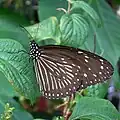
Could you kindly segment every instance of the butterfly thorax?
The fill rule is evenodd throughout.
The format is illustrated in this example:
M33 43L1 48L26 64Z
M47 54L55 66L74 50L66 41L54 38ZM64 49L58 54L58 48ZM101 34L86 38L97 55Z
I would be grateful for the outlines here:
M38 44L36 44L34 40L32 41L30 41L30 57L37 60L38 58L41 54Z

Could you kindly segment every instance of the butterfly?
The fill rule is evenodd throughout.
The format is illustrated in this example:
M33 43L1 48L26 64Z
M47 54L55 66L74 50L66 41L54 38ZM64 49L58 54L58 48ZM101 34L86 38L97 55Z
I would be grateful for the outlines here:
M65 46L54 45L40 46L33 40L30 43L30 57L32 58L34 65L37 81L40 90L46 98L50 99L54 99L65 98L63 97L69 96L74 93L79 89L80 90L86 88L91 85L94 85L98 83L103 82L109 79L110 79L113 74L114 69L110 62L109 62L105 59L93 53L83 50L76 48Z

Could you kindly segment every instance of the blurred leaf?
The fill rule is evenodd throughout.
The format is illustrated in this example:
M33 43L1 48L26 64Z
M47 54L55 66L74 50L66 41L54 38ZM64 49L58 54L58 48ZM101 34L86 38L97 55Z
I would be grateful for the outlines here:
M115 0L111 2L114 2L112 3L120 4L120 0Z
M16 12L6 8L1 8L0 11L0 16L2 19L6 19L10 21L19 25L30 25L30 23L25 16Z
M62 44L67 45L71 45L75 47L77 47L81 45L85 40L88 34L89 26L89 25L85 20L80 14L76 14L68 15L70 14L67 14L63 15L60 21L60 28L62 35Z
M90 6L89 5L89 4L83 1L74 1L73 0L72 5L71 11L75 9L79 9L84 11L86 13L84 14L88 14L85 16L89 16L96 24L97 25L99 26L101 23L101 21L95 10Z
M7 10L5 9L0 9L0 38L10 38L18 41L27 49L28 49L28 45L29 41L28 37L24 30L23 31L21 27L19 26L21 25L29 25L29 23L26 19L25 21L25 17L15 13Z
M2 94L0 94L0 115L4 113L5 107L5 106L8 102L10 105L10 107L16 108L13 110L12 120L33 120L33 117L27 112L16 102L11 98Z
M120 119L120 115L119 113L112 104L112 103L109 102L109 101L102 99L94 98L86 97L82 97L78 103L76 105L70 118L70 120L79 119L86 120L84 119L95 120L118 120Z
M33 102L36 98L38 94L38 90L37 85L33 71L33 68L30 62L29 61L29 56L26 52L26 51L21 44L16 41L15 41L11 39L0 39L0 71L3 72L3 73L8 80L19 93L19 94L23 95L28 98Z
M58 45L60 43L60 39L61 35L60 33L58 21L56 17L51 17L43 21L39 24L36 24L29 27L26 27L26 28L30 34L34 39L39 41L39 43L42 39L43 40L51 38L54 40L56 40L57 43L58 41Z
M39 20L42 21L52 16L57 16L55 17L59 18L65 13L55 10L58 8L67 8L67 1L65 0L39 0L39 4L38 8L39 6L38 10L39 8L38 12Z

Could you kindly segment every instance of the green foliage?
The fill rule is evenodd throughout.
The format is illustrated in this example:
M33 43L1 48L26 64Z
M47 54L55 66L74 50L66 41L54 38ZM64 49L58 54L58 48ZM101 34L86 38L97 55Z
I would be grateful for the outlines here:
M6 103L4 112L5 113L1 114L1 120L11 120L12 114L13 114L13 110L16 109L14 107L10 107L10 104L8 103Z
M85 42L86 37L88 36L89 26L88 20L83 13L82 15L79 13L69 13L69 9L68 12L61 17L60 20L60 24L58 22L57 18L53 17L47 19L41 22L38 28L38 25L34 25L30 27L26 28L32 36L35 36L36 31L37 32L36 39L38 42L42 40L50 38L56 40L57 44L65 45L69 45L74 47L78 47ZM84 11L84 13L86 13L90 16L92 20L94 20L97 25L99 25L100 21L98 16L96 12L86 3L82 1L78 1L79 5L80 3L83 5L79 6L79 7L83 9ZM73 5L70 11L71 11L78 8L76 5L76 1L72 3ZM61 42L60 40L61 38ZM59 27L60 26L60 29Z
M91 86L87 87L88 88L83 91L83 92L85 96L94 97L104 98L108 90L108 85L109 87L108 83L106 83L100 84L102 83Z
M0 120L33 120L33 117L20 106L20 104L19 104L10 97L6 96L2 94L0 94L0 117L1 119Z
M120 4L120 1L119 0L116 0L112 1L113 3Z
M70 120L80 119L81 120L87 120L85 119L94 120L118 120L120 119L120 115L118 111L115 108L109 101L103 99L93 98L87 97L84 97L80 98L80 99L76 105L70 118Z
M60 39L61 33L60 33L58 21L56 17L51 17L41 22L40 24L36 24L29 27L26 27L26 30L28 30L30 34L33 38L39 42L42 40L49 39L50 38L54 40L59 44L60 43Z
M72 6L71 11L78 9L79 9L79 11L83 10L81 11L85 13L84 16L86 17L90 17L92 21L93 20L96 24L97 25L99 26L101 23L101 21L98 15L94 9L90 6L88 5L90 4L87 4L83 1L72 1Z
M80 14L76 14L68 15L70 14L65 14L65 16L64 14L60 20L60 29L62 34L61 41L62 39L61 43L62 42L61 44L67 45L71 45L75 47L77 47L81 45L85 40L85 39L88 35L89 25L85 20Z
M29 56L26 52L26 51L20 43L11 39L0 39L0 71L3 72L6 77L9 81L19 93L19 94L23 95L27 98L29 98L33 101L32 102L36 99L37 89L36 83L32 69L34 69L33 68L29 61ZM34 88L34 92L33 90Z

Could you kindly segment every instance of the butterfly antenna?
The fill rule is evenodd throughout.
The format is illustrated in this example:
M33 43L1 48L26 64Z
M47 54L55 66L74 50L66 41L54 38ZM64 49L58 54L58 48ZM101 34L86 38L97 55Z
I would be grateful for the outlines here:
M96 32L94 35L94 46L93 53L97 52L96 51Z
M38 34L39 28L40 26L38 22L38 26L36 31L35 40L37 35Z
M25 29L26 28L21 25L19 25L20 27L21 28L25 30L32 39L33 39L32 35Z

